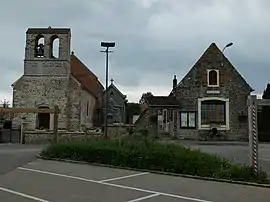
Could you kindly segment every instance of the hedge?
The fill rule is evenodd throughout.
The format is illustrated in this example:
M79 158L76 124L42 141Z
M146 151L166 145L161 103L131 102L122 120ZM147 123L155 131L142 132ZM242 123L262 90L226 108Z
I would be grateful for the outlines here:
M257 174L254 173L252 168L248 166L235 164L223 158L210 154L204 153L199 150L194 150L173 144L161 144L153 142L131 141L125 140L119 144L119 142L115 140L94 140L90 141L72 141L53 144L43 149L40 155L47 158L57 158L81 161L125 167L158 171L199 176L241 181L261 183L270 183L265 172L261 171Z

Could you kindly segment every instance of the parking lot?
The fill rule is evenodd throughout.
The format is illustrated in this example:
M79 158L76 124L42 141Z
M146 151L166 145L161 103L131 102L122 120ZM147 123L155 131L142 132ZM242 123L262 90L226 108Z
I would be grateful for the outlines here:
M207 202L236 202L240 201L251 202L255 201L266 202L270 202L270 189L232 184L198 180L192 179L147 173L93 166L52 161L46 161L38 159L14 170L0 176L0 197L2 202L32 202L36 201L43 202L131 202L139 201L148 202L173 202L177 201L182 202L188 201Z

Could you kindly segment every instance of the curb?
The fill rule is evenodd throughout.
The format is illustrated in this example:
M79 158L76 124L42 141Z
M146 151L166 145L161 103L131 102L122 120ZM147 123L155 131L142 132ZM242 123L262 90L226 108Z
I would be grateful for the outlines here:
M155 171L144 169L131 168L129 167L116 166L105 164L93 163L82 161L70 160L66 159L54 158L49 158L41 156L38 153L37 158L39 159L57 161L69 163L84 164L96 166L112 168L117 169L122 169L135 171L140 172L148 172L154 174L166 175L171 176L188 178L193 179L209 181L221 182L226 183L243 185L259 187L266 188L270 188L270 184L262 184L249 182L221 179L206 177L195 176L191 175L181 174L172 173L159 171Z

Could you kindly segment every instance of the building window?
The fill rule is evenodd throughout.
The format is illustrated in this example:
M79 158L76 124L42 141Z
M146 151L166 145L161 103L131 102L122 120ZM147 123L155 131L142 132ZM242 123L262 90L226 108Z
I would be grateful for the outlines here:
M196 113L194 112L180 112L180 127L183 128L195 128L196 126Z
M225 111L226 107L226 103L225 101L215 100L206 100L208 101L203 101L201 104L201 123L202 125L217 124L225 125L226 123L226 115Z
M208 77L207 81L208 79L208 86L211 87L215 87L219 86L219 71L217 70L207 70L208 72L207 77Z
M86 115L88 118L89 114L89 101L87 101L86 111Z
M229 130L229 99L212 97L207 97L205 98L199 98L198 101L198 124L199 129L210 129L208 128L212 126L210 125L217 125L218 129L222 129Z

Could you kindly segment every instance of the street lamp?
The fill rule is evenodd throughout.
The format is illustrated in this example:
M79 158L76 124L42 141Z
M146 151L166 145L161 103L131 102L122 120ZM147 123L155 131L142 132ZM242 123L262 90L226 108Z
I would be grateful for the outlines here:
M114 51L109 51L109 48L115 47L115 42L101 42L101 47L104 47L107 48L103 51L100 52L105 52L106 54L106 63L105 80L105 116L104 114L105 121L105 125L104 129L105 135L105 139L107 139L107 128L108 122L107 120L108 116L107 118L108 110L108 98L107 94L108 82L108 57L109 53L113 52Z
M224 53L225 49L232 46L234 44L231 42L227 44L227 46L226 44L222 50L222 58L221 65L223 68L224 63L223 65Z

